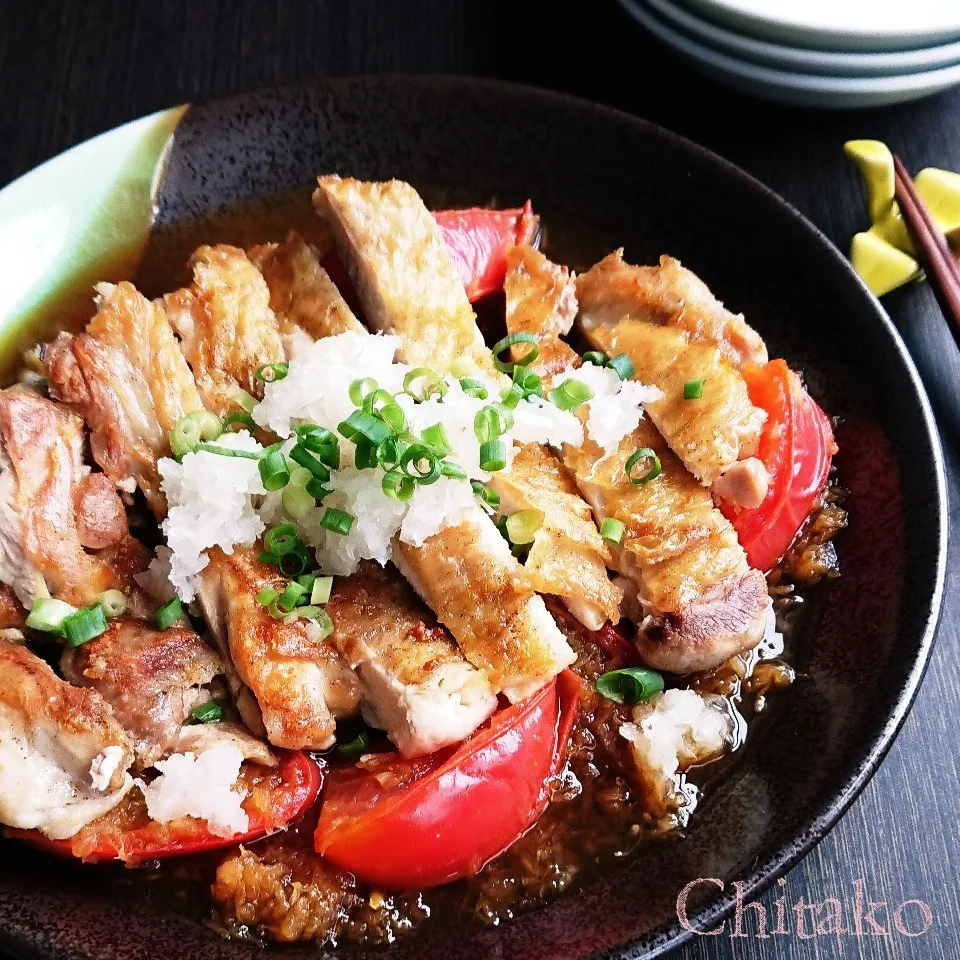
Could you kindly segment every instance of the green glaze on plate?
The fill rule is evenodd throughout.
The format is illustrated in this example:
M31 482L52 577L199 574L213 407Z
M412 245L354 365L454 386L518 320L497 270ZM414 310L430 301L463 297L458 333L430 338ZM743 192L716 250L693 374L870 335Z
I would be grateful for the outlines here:
M155 212L155 197L174 132L187 107L179 106L136 120L76 146L16 180L0 192L0 355L10 356L24 332L26 319L42 324L44 318L52 319L55 312L71 313L70 296L77 291L90 290L97 280L119 280L128 274L148 236Z

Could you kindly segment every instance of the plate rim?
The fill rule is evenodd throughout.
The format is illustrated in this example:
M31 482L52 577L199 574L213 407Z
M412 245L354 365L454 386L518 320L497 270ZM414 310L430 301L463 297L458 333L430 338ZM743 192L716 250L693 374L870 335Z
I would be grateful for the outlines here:
M903 340L880 301L867 288L844 255L813 222L763 182L715 152L671 130L626 111L560 91L498 79L451 74L390 73L323 76L291 83L267 86L181 105L186 107L232 103L263 94L290 95L313 87L328 88L334 96L337 88L353 84L404 83L492 90L502 95L537 98L645 128L646 132L700 158L745 184L813 236L870 303L912 387L931 454L935 489L936 545L932 591L923 607L923 628L919 633L914 660L896 695L896 701L858 763L846 774L844 788L823 801L790 845L781 845L765 862L752 868L741 880L741 895L746 901L762 893L809 854L839 822L879 768L910 713L929 664L940 621L945 584L949 522L945 460L935 417L919 372ZM736 896L722 895L691 918L687 929L677 921L653 928L645 935L646 947L633 940L604 949L602 956L634 960L653 960L725 920L735 910ZM15 186L40 168L57 163L82 146L165 112L159 110L111 128L72 146L37 165L3 187L3 192ZM44 957L33 943L0 928L0 946L25 960Z

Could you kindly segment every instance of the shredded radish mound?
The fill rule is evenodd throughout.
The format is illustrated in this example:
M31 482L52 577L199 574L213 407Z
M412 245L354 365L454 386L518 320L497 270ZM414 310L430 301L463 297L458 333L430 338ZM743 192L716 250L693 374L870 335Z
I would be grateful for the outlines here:
M705 760L720 753L732 734L730 718L716 698L705 698L691 690L671 689L658 694L650 700L634 707L634 722L621 724L620 732L631 744L636 762L656 779L671 779L680 771L697 762Z
M252 497L265 494L256 460L205 452L187 453L180 464L168 457L158 462L162 489L168 501L168 515L161 527L171 551L169 579L181 600L190 601L196 593L199 574L208 564L207 550L217 545L230 554L234 546L254 543L266 527L254 508ZM263 448L246 430L233 434L223 434L216 445L255 452Z
M617 449L622 439L636 429L644 414L643 405L662 398L662 391L634 380L621 381L615 370L585 362L581 367L557 375L553 382L557 386L570 376L590 386L595 396L588 403L587 435L608 453Z
M134 574L134 580L154 602L160 605L174 598L176 594L170 579L172 560L172 551L167 545L158 545L154 555L145 571Z
M249 826L249 819L241 804L246 792L234 790L243 760L242 752L232 743L220 743L197 755L192 753L176 754L154 765L160 776L148 784L140 780L136 781L146 800L148 813L153 820L164 823L186 816L207 821L210 831L220 837L229 838L245 832Z

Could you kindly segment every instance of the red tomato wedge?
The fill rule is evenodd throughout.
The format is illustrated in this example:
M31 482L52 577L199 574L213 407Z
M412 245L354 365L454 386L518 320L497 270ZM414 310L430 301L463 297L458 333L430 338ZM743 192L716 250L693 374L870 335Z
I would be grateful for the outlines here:
M434 216L470 301L474 302L489 294L502 289L506 272L506 251L513 245L534 242L539 228L539 219L534 213L528 200L523 207L503 210L480 208L450 210L434 212ZM361 313L359 298L347 271L336 252L331 252L322 259L322 264L354 312Z
M506 271L506 252L511 246L534 241L538 228L538 218L533 214L531 205L528 200L522 208L503 210L479 208L439 211L434 215L471 302L503 288Z
M578 705L581 680L569 670L526 700L500 711L466 743L424 758L404 761L395 754L380 755L363 767L331 772L315 836L316 850L331 861L369 884L385 889L423 889L474 874L526 832L548 805L550 779L561 769Z
M832 457L837 451L829 419L802 387L797 376L790 370L785 361L778 359L744 373L751 402L768 414L756 453L770 474L770 486L764 502L755 510L743 510L720 500L721 511L732 521L751 566L762 571L771 570L785 554L826 484Z
M249 828L242 834L227 839L211 833L204 822L190 818L183 818L164 824L148 819L143 803L125 798L115 810L84 828L73 838L53 841L36 830L4 829L5 836L22 840L55 854L76 857L87 862L120 860L129 864L203 852L259 839L284 827L306 812L315 801L322 785L323 774L317 763L304 753L285 753L277 769L258 768L255 776L246 767L243 775L248 794L242 805L249 816ZM128 796L141 796L134 788Z

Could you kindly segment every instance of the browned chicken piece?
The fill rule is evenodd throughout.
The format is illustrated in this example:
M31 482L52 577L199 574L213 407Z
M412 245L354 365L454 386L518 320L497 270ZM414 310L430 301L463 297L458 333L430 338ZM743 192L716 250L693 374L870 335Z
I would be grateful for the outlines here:
M695 276L667 257L659 267L637 267L624 263L618 250L576 279L580 310L580 324L591 345L611 355L625 353L631 358L640 379L661 389L664 397L647 405L649 416L686 467L707 487L714 483L736 462L754 455L766 414L750 402L745 381L731 356L743 354L752 331L742 320L723 310ZM702 397L693 401L684 397L686 383L702 380ZM756 343L752 355L766 357L762 342L754 333Z
M497 708L497 698L485 676L464 658L446 630L440 626L395 569L365 561L354 575L336 578L327 608L336 628L330 640L348 664L357 671L363 690L362 712L370 725L383 729L402 755L409 757L424 755L465 739Z
M541 376L551 376L579 363L579 355L560 338L569 333L578 310L575 282L567 268L553 263L539 251L528 245L517 245L506 252L507 270L504 283L507 333L529 333L537 338L539 352L530 368ZM522 344L512 347L514 362L518 361L529 349Z
M763 636L770 603L763 574L750 568L731 524L715 507L710 494L685 469L652 425L645 421L622 441L618 450L605 456L599 447L588 439L580 448L565 448L565 460L577 477L580 489L592 504L596 517L613 517L626 525L622 542L613 548L615 566L637 589L638 609L630 611L639 624L637 643L645 662L652 667L680 674L713 668L737 653L754 647ZM655 481L633 486L625 476L625 462L638 448L652 448L661 460L662 471Z
M18 599L12 588L7 583L0 583L0 631L14 630L24 626L27 615L26 611Z
M316 204L329 218L341 257L351 266L365 313L378 329L401 337L401 358L411 364L447 371L456 358L468 357L492 375L497 376L490 352L484 344L469 300L434 219L412 186L398 181L381 184L320 177ZM606 563L610 556L590 517L589 511L551 452L542 447L514 461L511 472L492 476L490 485L514 509L537 509L545 513L542 533L526 569L533 589L561 597L589 629L598 629L607 620L618 621L620 592L607 576ZM561 314L560 325L566 322L573 293L556 277L551 277L552 286L544 298L554 297L553 314ZM538 318L552 313L542 302Z
M199 597L208 625L230 657L238 675L256 699L269 742L275 746L290 749L323 750L334 744L336 718L356 713L362 694L356 677L329 642L314 642L310 637L317 632L302 618L289 623L273 618L267 608L256 601L256 595L266 587L283 589L283 578L276 569L257 560L258 548L238 546L230 556L217 549L210 551L210 563L204 571Z
M671 256L661 256L659 266L632 266L623 261L622 250L616 250L578 278L577 289L581 309L593 324L615 325L625 317L686 332L692 341L715 344L728 361L737 367L768 362L767 349L760 335L748 325L742 315L734 315L723 306L699 277Z
M527 572L515 561L506 543L487 516L478 507L475 519L441 531L416 548L399 542L395 543L394 562L435 614L450 631L467 660L482 671L495 691L503 692L513 703L531 694L572 663L576 657L539 596L534 593Z
M161 519L167 511L157 470L157 460L170 454L168 435L173 426L184 416L203 407L192 375L162 307L146 299L128 282L98 285L98 312L82 334L62 334L45 349L44 361L53 396L72 405L90 426L92 454L108 479L128 494L139 486L155 514Z
M270 293L264 278L242 250L228 245L199 246L190 261L194 278L191 287L165 295L164 305L172 326L180 337L182 350L193 373L205 407L221 417L237 408L236 392L241 389L262 398L262 383L254 376L259 366L284 361L285 352L277 320L270 306Z
M375 184L333 175L318 177L319 188L314 195L314 204L320 216L326 219L361 300L367 320L378 331L397 334L404 342L405 361L414 366L428 366L445 373L456 359L471 358L484 370L493 367L463 286L433 216L410 184L395 180Z
M253 736L245 726L227 721L211 723L197 723L182 727L173 752L181 753L191 752L198 755L219 744L228 743L239 750L244 759L268 767L275 767L278 762L278 757L267 744Z
M182 729L192 709L210 699L210 694L202 689L221 672L220 658L191 628L176 625L161 631L146 622L129 618L111 619L108 631L80 647L66 649L61 659L62 673L72 683L97 690L111 706L117 719L134 739L137 766L145 769L175 750Z
M0 392L0 579L11 586L22 604L28 609L36 598L51 595L77 606L88 604L109 588L127 589L134 574L145 567L149 554L124 528L107 549L95 553L84 550L84 540L91 540L91 527L101 523L104 512L114 514L123 507L104 506L105 493L101 486L96 498L96 517L81 516L78 509L88 509L91 502L89 472L83 461L84 437L82 420L68 409L27 390L11 388Z
M270 305L279 323L282 336L287 337L299 329L314 340L352 330L363 330L361 324L322 265L316 250L295 231L291 231L284 243L259 246L249 251L249 257L262 273L270 290Z
M65 839L115 807L133 784L127 771L133 759L132 744L105 701L96 691L76 688L56 676L50 666L22 646L0 640L0 823L22 829L37 829L52 839Z

